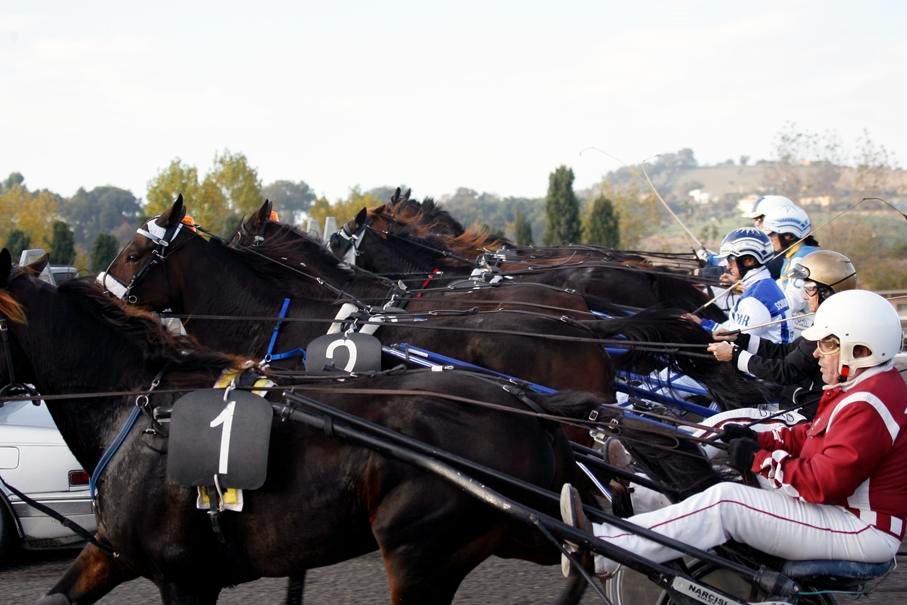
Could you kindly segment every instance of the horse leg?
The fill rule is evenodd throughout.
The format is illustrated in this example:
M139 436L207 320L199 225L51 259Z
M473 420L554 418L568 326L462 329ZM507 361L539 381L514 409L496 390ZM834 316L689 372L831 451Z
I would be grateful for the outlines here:
M305 584L306 572L304 569L302 572L290 577L288 583L286 597L286 605L303 605L304 599L304 590Z
M160 592L163 605L212 605L216 604L221 588L220 586L209 586L183 583L179 582L164 582L159 587Z
M68 605L73 602L84 604L94 603L120 584L135 578L137 574L126 566L122 561L93 545L88 543L68 568L64 575L48 593L38 601L38 605Z

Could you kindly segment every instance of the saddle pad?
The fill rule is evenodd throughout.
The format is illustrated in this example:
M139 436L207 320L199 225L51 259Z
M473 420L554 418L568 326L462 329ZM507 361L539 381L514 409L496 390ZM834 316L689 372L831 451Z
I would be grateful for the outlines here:
M338 334L326 334L315 339L307 346L306 367L307 371L315 373L332 372L338 370L345 372L381 371L381 342L375 337L367 334L353 333L348 335Z
M186 486L214 485L214 475L218 475L218 482L223 488L257 489L266 481L269 443L273 413L270 402L247 391L231 390L225 401L224 391L205 390L188 393L174 403L170 426L167 474L169 479Z

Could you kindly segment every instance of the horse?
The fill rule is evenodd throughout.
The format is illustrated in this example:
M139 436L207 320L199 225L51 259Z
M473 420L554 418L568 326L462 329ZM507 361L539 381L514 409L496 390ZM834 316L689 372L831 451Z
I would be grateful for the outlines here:
M742 401L750 401L755 393L762 400L766 394L763 389L725 364L716 364L713 359L684 355L674 359L629 354L612 357L616 368L644 374L668 366L678 369L701 381L720 405L725 408L738 407ZM488 302L497 304L506 302L510 306L525 306L539 312L559 316L566 312L569 301L577 299L576 295L556 291L544 284L519 282L515 283L505 280L495 287L485 286L473 293ZM681 310L652 308L632 316L632 324L646 324L646 333L630 336L632 340L646 339L652 342L679 342L704 347L712 341L705 332L680 317ZM271 206L267 200L257 212L242 221L230 243L231 247L251 249L260 253L276 240L288 244L294 241L303 247L310 237L292 226L270 220ZM604 300L596 300L597 307L619 317L624 316L625 309ZM430 270L422 279L429 292L437 292ZM462 304L479 304L473 297L462 298ZM417 296L427 289L410 286ZM369 254L360 252L358 259ZM540 301L554 304L545 306ZM452 302L448 297L445 304Z
M556 563L559 552L530 527L517 522L438 477L375 451L273 418L266 483L259 489L245 491L243 512L221 514L222 544L205 511L196 509L197 491L167 479L167 431L154 424L153 417L142 414L98 481L98 544L87 545L42 603L93 603L120 583L142 576L157 584L164 604L215 603L221 588L265 576L287 576L306 569L335 563L378 549L384 560L393 603L450 603L463 577L490 555L517 557L543 564ZM199 349L194 339L168 334L150 313L127 307L91 283L75 280L55 288L38 280L33 270L13 268L8 250L0 251L0 317L7 330L0 362L0 381L32 383L41 393L65 441L83 467L93 469L125 419L145 396L148 409L170 406L179 391L210 387L223 371L248 368L246 359ZM490 381L452 373L420 372L345 380L343 389L321 388L318 399L429 444L545 488L554 490L576 474L570 447L561 430L533 415L506 413L526 410L525 403ZM546 413L581 418L602 401L589 393L563 393L532 398ZM444 392L495 404L496 408L452 402ZM555 503L530 500L534 507L555 515ZM139 392L139 397L108 394L123 391Z
M388 281L355 275L317 241L286 231L282 237L270 238L259 247L237 250L180 227L185 210L180 197L166 213L146 223L111 265L104 278L125 284L131 301L154 310L172 309L175 314L199 315L186 321L186 329L211 348L264 357L274 327L260 318L274 317L286 297L292 301L286 318L304 321L288 321L281 326L276 346L300 346L325 333L334 322L342 301L388 301ZM676 317L654 322L652 317L565 321L562 316L519 310L463 311L457 301L470 298L469 294L444 291L410 298L405 311L430 319L423 322L384 322L380 328L386 341L408 343L515 377L530 380L555 389L572 388L612 396L613 364L598 344L581 340L622 335L630 347L634 341L680 341L702 330ZM645 351L630 351L626 358L662 362L664 355ZM228 321L205 319L204 315L258 317L253 321ZM165 246L158 235L146 236L151 229L173 238ZM696 360L695 366L721 367L706 360ZM692 363L680 357L679 364Z
M592 246L567 246L550 249L514 249L509 242L489 236L485 231L474 226L454 235L448 220L449 215L433 203L422 208L407 198L399 200L395 198L385 205L371 209L364 209L331 237L331 250L341 258L347 255L355 242L355 263L372 272L393 274L401 272L418 274L440 268L452 276L464 275L475 269L475 259L482 257L488 262L488 251L500 250L490 257L500 271L512 279L557 287L582 294L591 308L598 308L609 303L640 308L666 304L688 311L699 309L709 298L695 284L692 278L654 265L640 256ZM726 318L718 308L710 306L703 310L703 315L721 322ZM246 232L256 229L254 225L245 225Z

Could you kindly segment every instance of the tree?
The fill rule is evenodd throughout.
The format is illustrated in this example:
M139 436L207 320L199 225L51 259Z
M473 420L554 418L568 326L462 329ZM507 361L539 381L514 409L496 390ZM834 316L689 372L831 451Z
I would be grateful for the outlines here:
M194 204L198 196L200 188L198 178L198 172L196 168L182 162L179 158L174 158L167 167L158 172L148 183L145 212L148 216L155 216L161 214L171 206L178 195L182 194L189 204Z
M585 227L585 241L589 243L598 244L613 248L618 248L620 240L619 220L616 214L611 200L602 195L595 199L588 215Z
M532 246L534 243L533 238L532 227L522 210L518 208L514 222L514 238L517 244L521 246Z
M210 179L219 187L229 209L238 215L248 215L258 210L262 202L262 191L261 182L255 169L250 166L245 155L241 153L234 153L226 150L221 154L216 154L214 164L205 179Z
M91 272L99 272L106 269L116 256L119 250L119 245L115 237L106 233L100 233L97 236L92 247L90 265Z
M325 198L318 198L308 211L310 218L316 221L323 228L326 217L332 216L336 218L338 226L343 224L353 218L361 209L379 206L384 202L362 192L357 185L351 189L348 197L344 200L338 200L332 204Z
M5 246L10 252L14 261L15 262L21 255L22 251L30 248L30 235L19 229L14 229L7 238Z
M70 265L74 262L76 255L73 232L65 222L57 220L52 223L52 236L49 244L49 259L51 264L64 265Z
M546 231L544 237L545 245L553 245L578 242L580 235L579 203L573 190L574 172L566 166L561 166L549 175L549 185L546 197Z
M282 217L285 222L296 223L301 219L301 214L307 210L317 197L308 184L303 181L294 182L287 180L277 180L262 188L262 196L273 203L273 207Z
M11 172L7 178L0 184L0 193L11 190L13 188L19 186L24 187L24 176L18 172Z
M112 186L101 186L88 191L81 187L72 198L63 204L62 213L73 230L77 245L84 246L94 241L100 233L111 233L125 224L134 229L136 223L142 215L142 208L135 196L127 190Z

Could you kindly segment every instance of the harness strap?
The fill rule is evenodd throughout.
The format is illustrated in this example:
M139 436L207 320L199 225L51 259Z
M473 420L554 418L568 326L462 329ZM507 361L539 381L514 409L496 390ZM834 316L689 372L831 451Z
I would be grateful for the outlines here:
M99 541L93 534L80 525L69 519L50 507L43 504L29 497L13 486L9 484L0 475L0 483L27 505L41 512L57 521L67 528L81 537L88 542L110 555L117 557L120 556L109 543Z

